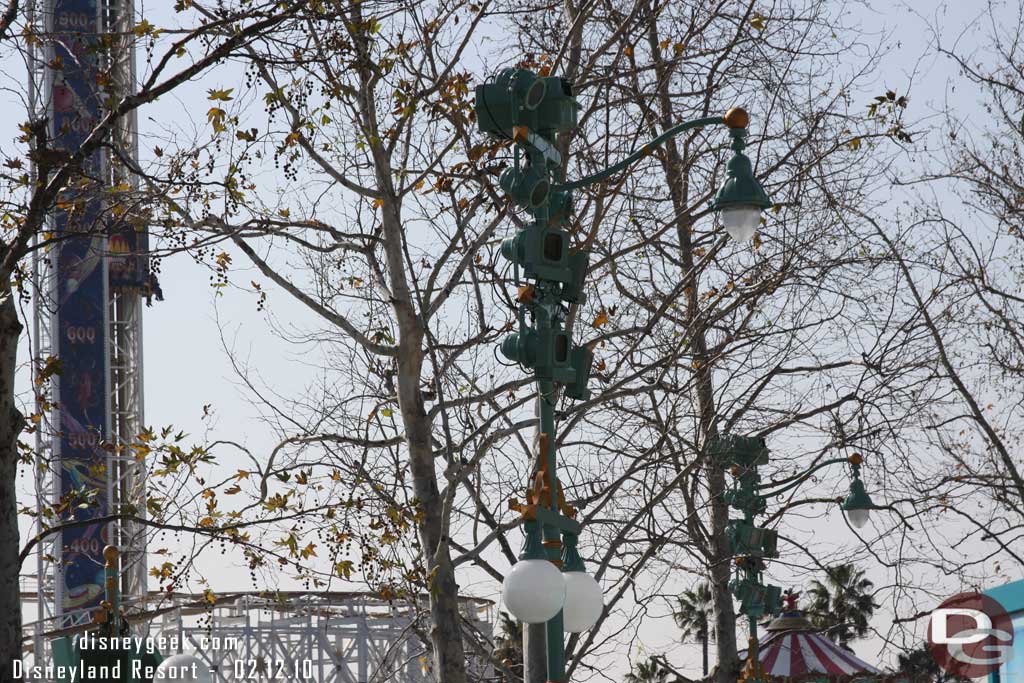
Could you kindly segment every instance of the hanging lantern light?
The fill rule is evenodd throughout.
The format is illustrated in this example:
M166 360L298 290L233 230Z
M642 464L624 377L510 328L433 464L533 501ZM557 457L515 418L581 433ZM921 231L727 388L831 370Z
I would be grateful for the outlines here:
M735 151L727 166L727 176L725 181L712 202L712 208L720 213L723 226L731 237L738 241L745 241L752 238L760 222L762 211L771 207L772 203L754 174L751 161L742 151L745 147L746 127L749 122L749 115L742 108L733 108L726 113L724 119L733 137L731 148Z
M863 460L861 454L855 454L848 459L851 465L853 477L850 486L850 492L840 506L845 513L851 525L855 528L863 528L869 520L871 511L878 508L868 494L859 474L861 464Z

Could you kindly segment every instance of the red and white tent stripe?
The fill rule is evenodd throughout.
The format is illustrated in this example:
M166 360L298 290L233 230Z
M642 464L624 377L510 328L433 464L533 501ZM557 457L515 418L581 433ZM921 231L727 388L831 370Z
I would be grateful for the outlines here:
M848 676L854 674L879 674L880 670L861 660L821 634L811 631L785 631L772 636L760 647L759 658L766 675L782 678L796 678L809 675L822 674L829 676Z

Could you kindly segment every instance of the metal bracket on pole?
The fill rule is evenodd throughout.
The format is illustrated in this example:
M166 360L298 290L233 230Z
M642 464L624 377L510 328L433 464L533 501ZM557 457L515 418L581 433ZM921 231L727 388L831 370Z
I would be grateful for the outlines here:
M521 142L530 145L539 151L549 165L557 167L562 164L562 158L560 153L544 138L531 131L525 126L514 126L512 138L514 142Z

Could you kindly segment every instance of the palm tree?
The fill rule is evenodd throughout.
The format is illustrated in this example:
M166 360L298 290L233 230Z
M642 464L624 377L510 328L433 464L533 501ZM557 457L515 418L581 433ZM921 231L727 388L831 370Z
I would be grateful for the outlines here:
M682 631L682 639L694 638L702 645L703 676L707 676L709 667L708 656L708 646L711 635L710 623L713 612L713 605L710 587L707 582L702 582L693 590L687 590L677 598L677 609L673 614L676 624Z
M650 658L645 662L641 661L637 663L632 671L626 675L626 683L665 683L669 672L660 666L654 658Z
M868 623L878 605L874 603L872 594L873 582L864 577L865 572L851 563L834 565L826 569L827 577L824 584L816 580L812 581L809 592L811 599L812 622L816 627L828 629L827 635L845 649L850 649L848 643L855 638L864 637L869 632Z

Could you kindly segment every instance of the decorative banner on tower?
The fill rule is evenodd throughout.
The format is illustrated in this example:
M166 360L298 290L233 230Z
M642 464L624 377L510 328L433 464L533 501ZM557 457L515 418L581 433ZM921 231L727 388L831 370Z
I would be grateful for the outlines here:
M83 161L82 174L74 178L60 198L53 219L55 234L60 238L56 250L56 286L52 293L54 308L54 350L62 365L55 390L59 416L55 453L60 469L60 499L71 504L64 520L87 520L107 514L109 507L107 483L108 396L107 329L108 308L106 238L103 226L102 196L106 183L99 151ZM51 138L54 150L77 151L100 118L100 101L95 87L100 73L97 53L99 18L96 0L52 0L52 58L48 66L51 102ZM92 524L63 531L57 576L61 613L98 605L103 593L103 548L106 542L106 525Z

